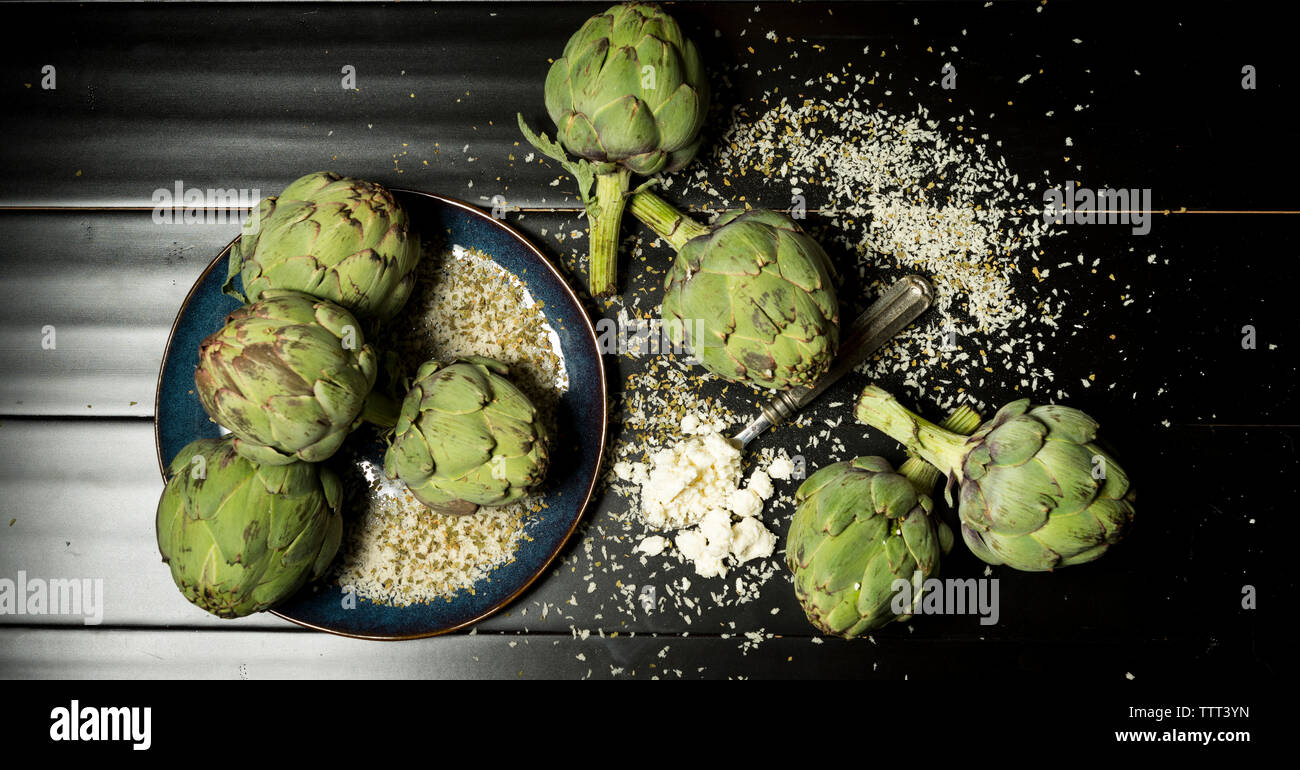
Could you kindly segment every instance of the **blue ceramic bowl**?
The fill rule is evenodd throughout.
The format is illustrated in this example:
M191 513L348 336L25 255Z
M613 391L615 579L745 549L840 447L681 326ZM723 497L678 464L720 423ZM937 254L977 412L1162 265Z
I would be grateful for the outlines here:
M345 602L341 587L322 581L309 585L275 610L275 614L306 627L363 639L411 639L441 634L476 623L507 605L543 573L575 530L595 487L606 438L607 420L606 382L593 326L573 291L548 259L519 232L466 203L416 191L394 190L426 238L441 235L447 242L477 248L522 280L534 297L544 302L545 315L559 336L570 387L557 404L557 432L551 454L553 462L543 494L546 507L544 516L531 517L514 561L498 568L468 591L460 591L450 600L399 608L376 604L360 598ZM193 378L200 341L223 326L226 315L240 304L220 291L227 272L228 245L204 271L186 298L175 321L164 355L156 398L155 431L160 468L163 472L177 453L193 439L219 437L219 427L209 419L195 393Z

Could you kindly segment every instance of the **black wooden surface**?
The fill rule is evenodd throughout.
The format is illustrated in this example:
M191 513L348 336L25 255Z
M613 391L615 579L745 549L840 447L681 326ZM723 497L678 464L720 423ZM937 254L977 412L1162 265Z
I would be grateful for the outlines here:
M305 171L327 169L485 204L496 194L530 211L508 217L581 282L576 256L587 241L559 243L548 233L582 227L569 181L557 167L525 163L513 113L549 129L540 96L549 59L596 6L572 4L242 4L5 6L16 32L0 53L5 108L0 137L0 489L0 574L100 575L116 601L100 628L0 616L0 676L879 677L981 677L991 673L1048 681L1206 678L1267 681L1285 664L1272 623L1296 591L1283 549L1294 535L1297 437L1293 213L1196 213L1300 210L1291 174L1298 141L1288 69L1292 12L1269 6L1141 6L1113 3L678 4L671 10L699 43L715 79L715 133L734 104L752 109L775 83L786 89L852 61L891 74L893 93L879 102L901 113L924 103L936 118L967 114L1027 176L1056 168L1096 186L1150 187L1155 210L1195 210L1155 218L1150 236L1132 236L1126 228L1079 227L1050 242L1051 253L1100 255L1139 301L1122 307L1105 277L1079 273L1072 308L1070 344L1044 354L1059 373L1095 373L1106 388L1073 389L1070 403L1098 416L1141 491L1132 537L1096 564L1035 576L1002 569L1002 622L990 628L960 617L920 618L855 643L816 643L783 575L767 583L761 600L738 608L707 610L687 627L676 613L619 613L611 575L589 596L585 544L629 554L633 545L613 519L626 504L608 492L595 501L564 560L509 609L467 634L382 647L305 632L269 616L220 623L185 605L157 560L151 524L159 481L150 424L156 376L168 327L188 287L238 226L153 224L150 194L180 179L192 187L258 188L270 195ZM898 457L896 444L847 420L842 438L853 452ZM733 181L754 205L788 206L788 193L751 176ZM762 39L768 30L826 47L790 60L787 47ZM984 565L959 549L944 573L978 577ZM960 87L951 93L934 84L945 59L960 66ZM644 362L608 357L609 380L616 385ZM866 382L858 378L835 387L825 401L848 401ZM684 205L709 203L680 182L668 196ZM359 91L338 88L343 64L357 67ZM651 291L657 277L626 277L628 292ZM59 329L58 351L41 350L41 328ZM44 64L57 66L57 90L39 88ZM1245 63L1259 70L1257 90L1240 88ZM1259 610L1241 608L1244 585L1259 590ZM1241 327L1258 329L1258 349L1242 350ZM618 313L619 303L588 303L593 317ZM992 386L980 394L993 404L1016 395ZM765 636L752 650L737 643L747 630ZM777 446L796 435L772 433L757 446ZM624 582L663 580L633 571ZM815 418L844 416L822 406Z

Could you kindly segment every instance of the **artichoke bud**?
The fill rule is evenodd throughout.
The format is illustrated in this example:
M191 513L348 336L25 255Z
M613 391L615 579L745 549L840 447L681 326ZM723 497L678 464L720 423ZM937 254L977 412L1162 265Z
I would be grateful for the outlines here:
M971 449L961 461L961 503L958 508L964 539L972 551L984 561L1026 571L1041 571L1093 561L1124 537L1134 518L1135 494L1123 469L1096 443L1097 423L1081 411L1057 405L1031 407L1027 399L1008 404L972 437ZM1100 479L1093 471L1104 466Z
M896 471L881 457L861 457L816 471L796 492L797 508L787 537L787 566L794 572L796 592L810 621L825 632L850 638L897 620L909 620L911 612L895 614L896 581L901 578L911 582L911 611L920 606L926 579L938 576L941 557L951 551L954 537L950 527L935 513L929 494L940 472L914 454ZM961 405L941 425L963 436L979 425L979 414ZM841 553L856 553L857 562L838 557Z
M431 362L422 366L402 406L401 415L385 455L385 471L389 478L400 479L422 503L439 512L471 513L479 506L498 506L517 501L536 489L543 479L549 460L548 432L535 407L508 378L508 366L485 357L466 357L444 367Z
M1006 405L968 437L958 435L915 416L884 391L872 385L863 391L857 406L857 417L901 442L949 476L949 489L955 489L963 539L974 554L988 563L1026 571L1042 571L1093 561L1124 537L1133 522L1135 494L1126 473L1097 442L1098 423L1082 411L1059 405L1034 406L1025 398Z
M307 581L323 575L336 553L342 537L342 486L337 476L325 467L301 462L265 467L245 459L236 452L230 436L219 439L200 439L184 447L169 465L169 477L155 515L158 548L178 588L187 599L208 612L224 618L234 618L269 609L294 594ZM198 457L205 472L197 476L190 470Z
M336 303L365 319L389 320L402 308L414 286L415 274L422 252L419 235L413 229L408 214L392 194L382 185L320 171L300 178L291 184L277 197L263 199L231 253L225 290L233 295L234 278L241 277L245 301L255 302L271 289L294 290Z
M652 4L624 3L590 18L568 41L561 56L554 61L546 77L544 92L546 111L556 126L557 145L533 134L519 117L524 136L545 154L556 159L575 176L588 213L590 246L587 284L594 297L616 294L618 234L631 176L670 173L687 165L696 153L709 102L709 83L697 50L670 16Z
M641 175L677 170L691 161L709 104L709 83L695 45L683 35L675 20L653 4L630 3L617 5L590 19L568 40L562 56L553 63L546 80L546 110L557 126L558 137L569 152L595 163L620 164Z
M377 373L378 359L364 340L355 317L339 306L295 291L267 290L259 301L236 310L228 316L226 326L201 342L195 377L196 392L208 415L235 435L233 446L244 457L260 464L286 464L301 460L318 463L332 455L360 420Z
M938 531L939 522L931 516L928 495L914 485L911 479L893 470L887 461L878 457L861 457L819 469L802 484L796 494L797 507L787 535L786 562L794 577L795 592L810 622L825 633L852 638L897 620L906 620L911 613L895 613L896 580L901 579L913 584L913 609L926 579L938 574L942 538Z
M666 277L662 316L672 333L681 334L696 358L707 369L723 378L775 389L814 385L829 369L838 347L839 309L830 259L824 250L792 220L774 212L734 212L721 218L708 235L690 239L682 246Z

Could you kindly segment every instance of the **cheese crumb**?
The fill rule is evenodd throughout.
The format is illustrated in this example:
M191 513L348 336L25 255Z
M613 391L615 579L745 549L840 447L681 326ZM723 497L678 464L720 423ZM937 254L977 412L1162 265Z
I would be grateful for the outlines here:
M636 550L650 556L659 556L664 550L667 543L666 539L661 536L655 535L644 538L638 545Z
M770 463L767 469L767 475L772 479L783 480L787 480L792 477L794 470L794 464L788 457L778 456Z
M770 557L774 551L776 540L775 534L765 528L756 518L745 518L733 525L730 546L731 553L739 564L753 559Z
M762 511L763 500L754 490L748 488L734 490L729 501L728 509L738 517L745 518L755 517Z

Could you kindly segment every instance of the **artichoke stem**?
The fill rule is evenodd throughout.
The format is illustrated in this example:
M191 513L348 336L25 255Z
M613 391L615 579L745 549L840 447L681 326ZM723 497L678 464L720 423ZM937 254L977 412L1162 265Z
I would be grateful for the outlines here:
M909 479L918 492L929 495L940 474L939 470L919 457L911 454L899 469L900 473ZM947 419L940 423L940 427L956 434L965 436L972 434L982 421L979 415L967 405L961 405L952 412Z
M627 202L627 193L631 172L621 167L611 173L597 174L594 204L588 206L589 229L590 233L589 290L593 297L610 296L617 293L617 267L619 236L622 215Z
M641 191L632 196L629 209L631 214L651 229L678 251L690 240L708 234L711 229L696 222L678 211L661 198L648 191Z
M925 420L901 406L893 396L872 384L865 389L859 399L855 412L858 420L878 429L904 445L908 451L929 463L946 475L956 474L959 481L961 461L965 454L964 438Z
M395 427L400 413L400 405L396 400L376 391L372 391L366 398L361 416L364 421L369 422L385 429Z

